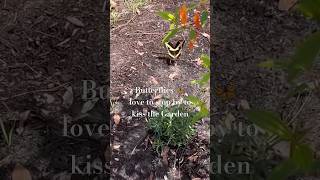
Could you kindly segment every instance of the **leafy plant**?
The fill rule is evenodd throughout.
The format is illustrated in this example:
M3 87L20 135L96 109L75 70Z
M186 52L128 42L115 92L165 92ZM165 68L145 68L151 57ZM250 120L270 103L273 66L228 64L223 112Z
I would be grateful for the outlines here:
M290 157L275 167L268 178L268 180L282 180L297 174L302 174L320 171L320 161L314 159L313 156L314 152L309 145L303 142L306 131L302 132L290 129L283 119L282 120L277 113L263 110L251 110L246 113L249 120L280 140L289 142L290 146ZM260 67L275 68L281 69L287 73L287 79L292 85L287 97L300 92L308 88L308 87L305 83L297 84L296 81L299 77L312 68L319 56L320 50L320 32L318 31L308 36L297 48L293 56L287 60L269 60L259 64ZM302 0L298 5L298 9L305 15L320 21L320 0Z
M7 130L2 119L0 117L0 125L3 136L7 145L10 146L12 143L12 139L13 131L15 127L15 122L17 121L14 121L14 123L12 127L11 126L8 132Z
M185 105L175 105L170 107L164 106L159 107L159 115L154 117L149 117L147 124L148 128L152 130L155 139L153 144L159 154L164 146L183 146L191 139L195 132L194 126L197 121L193 120L194 113L191 108ZM188 113L188 116L184 116L170 115L178 112L183 113Z
M188 43L189 48L192 49L197 39L201 29L206 25L208 17L208 11L204 9L201 13L199 10L203 5L203 4L207 2L203 0L198 3L192 3L188 8L186 4L184 4L180 7L174 12L166 11L161 11L156 14L161 17L161 18L169 23L169 30L166 34L162 40L162 43L168 42L171 38L175 36L180 32L187 31L189 32ZM191 22L188 22L189 18L188 14L192 12L193 10L193 18Z
M139 8L145 5L150 1L148 0L125 0L125 5L131 12L136 13L139 11Z

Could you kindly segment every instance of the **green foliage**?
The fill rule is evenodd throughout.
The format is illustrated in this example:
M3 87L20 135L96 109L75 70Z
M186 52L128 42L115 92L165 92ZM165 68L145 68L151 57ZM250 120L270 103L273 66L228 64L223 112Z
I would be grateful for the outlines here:
M179 8L177 8L174 12L166 11L160 11L156 13L156 14L164 20L170 23L169 27L170 27L168 32L166 34L162 40L162 43L168 42L171 38L175 36L180 30L187 31L189 31L189 41L192 40L194 40L196 37L196 32L191 25L183 26L179 26L179 22L180 18L179 13ZM207 10L203 10L201 14L200 20L202 28L203 26L204 28L206 24L208 19L209 14ZM188 6L187 10L188 12L192 12L196 9L200 8L201 3L205 3L205 0L204 2L196 3L192 3Z
M124 1L125 3L125 5L131 12L136 13L139 9L141 7L146 5L149 1L150 0L128 0Z
M208 19L208 14L209 16L208 10L207 12L206 10L202 12L201 17L201 22L203 28L206 24Z
M3 136L7 145L10 146L12 143L12 139L13 131L15 127L15 122L16 122L15 120L13 125L9 130L9 132L7 132L6 128L2 119L0 117L0 125Z
M210 79L210 72L206 72L208 73L204 73L201 78L201 79L196 80L192 80L191 83L194 84L200 84L198 85L203 86L207 84L207 83Z
M307 70L310 70L317 58L319 54L320 50L320 32L316 32L310 36L308 36L304 42L299 46L298 47L295 53L287 67L286 66L287 69L289 81L293 80Z
M210 156L211 162L218 162L217 155L221 156L222 173L214 173L212 179L227 180L266 180L267 176L269 175L269 171L276 162L277 157L274 156L274 152L270 147L266 140L266 137L259 133L257 136L241 136L239 133L238 125L237 127L230 129L224 127L224 131L229 132L221 137L217 133L210 137L215 139L211 145L211 152L215 152ZM223 169L225 164L231 162L235 163L240 162L248 162L250 165L249 174L243 173L234 173L230 174L225 172ZM217 172L216 167L212 167L216 170Z
M162 18L162 19L167 21L171 23L175 23L176 21L176 15L170 12L166 11L161 11L156 14Z
M169 41L169 39L176 35L179 30L178 28L173 28L175 29L171 29L165 36L162 41L164 43Z
M299 4L298 5L298 10L300 10L305 16L310 17L319 21L320 21L320 0L301 0Z
M194 126L197 121L194 121L193 116L194 118L195 113L193 113L191 108L184 105L175 105L170 107L162 106L159 110L160 115L155 117L150 117L147 124L148 128L152 130L154 134L155 139L154 144L155 149L156 148L157 152L161 152L162 148L165 146L183 146L191 139L195 132ZM189 116L187 117L180 117L172 116L168 117L163 115L170 113L176 113L179 112L188 112Z
M279 115L273 112L260 110L250 110L248 111L247 111L246 115L250 121L251 121L261 128L270 132L276 135L285 140L289 140L292 138L293 134L284 122L281 120Z

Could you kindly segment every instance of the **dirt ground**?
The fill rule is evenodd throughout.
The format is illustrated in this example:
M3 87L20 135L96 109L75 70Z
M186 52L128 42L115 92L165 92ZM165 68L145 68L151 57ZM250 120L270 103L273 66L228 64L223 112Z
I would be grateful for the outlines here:
M0 166L0 180L9 180L16 163L20 164L30 171L34 179L104 179L109 176L108 172L98 175L93 173L89 176L71 175L72 163L72 155L76 158L76 162L82 171L86 162L91 163L95 161L106 162L104 154L109 139L106 132L103 136L90 136L83 128L83 133L76 137L71 135L69 130L69 136L63 135L65 119L69 129L73 125L85 127L85 125L109 125L106 98L99 97L96 103L87 113L88 117L78 118L86 102L91 101L83 98L83 80L90 80L96 83L96 87L104 87L107 92L108 83L107 38L106 34L107 24L103 1L93 0L88 1L68 0L11 0L0 2L0 117L8 133L13 128L12 143L10 147L6 144L1 131Z
M291 98L288 102L284 103L279 100L286 95L289 86L285 79L285 74L276 70L268 70L258 67L257 64L268 59L288 58L292 55L297 44L302 41L304 36L320 29L320 25L312 21L308 20L297 12L291 11L279 11L277 0L264 0L260 1L254 0L244 0L238 1L227 0L223 1L214 1L213 6L212 24L213 26L213 49L215 58L216 71L215 75L217 82L223 78L230 82L234 82L236 96L227 103L216 96L211 100L215 103L215 112L211 118L211 122L215 124L223 123L227 116L231 114L235 119L235 121L245 121L244 112L241 108L243 101L248 102L251 108L273 110L280 113L283 118L289 121L295 119L293 124L302 129L312 128L307 134L307 140L311 145L316 153L315 157L318 157L319 151L319 135L320 107L319 90L307 95ZM305 82L316 81L320 79L320 65L318 62L311 72L305 75L301 80ZM310 177L310 179L319 179L319 177Z
M144 88L153 87L161 87L175 90L182 87L188 95L201 95L200 90L195 86L190 84L191 80L199 79L201 74L207 70L196 64L195 60L203 53L209 55L210 43L209 39L205 37L200 37L199 46L192 53L185 46L180 59L175 66L168 65L163 59L156 58L159 53L166 54L166 50L161 41L165 33L168 29L167 24L156 15L156 12L160 10L167 10L172 11L182 3L182 1L174 2L153 1L140 9L141 14L131 15L116 24L111 31L111 99L116 103L112 113L117 114L121 114L121 121L119 125L113 123L112 130L112 158L111 162L112 172L112 178L117 179L154 179L175 178L190 179L195 178L208 179L209 175L209 121L207 118L198 124L199 132L188 146L177 149L171 149L169 155L169 166L164 165L161 156L157 154L150 144L145 145L148 140L141 144L137 143L146 135L145 119L132 117L131 111L148 107L129 105L129 98L134 98L135 94L131 93L131 89L138 87ZM177 92L167 97L176 99L180 97ZM208 99L210 93L206 93L203 98ZM209 34L209 25L204 31ZM151 95L151 99L155 97Z

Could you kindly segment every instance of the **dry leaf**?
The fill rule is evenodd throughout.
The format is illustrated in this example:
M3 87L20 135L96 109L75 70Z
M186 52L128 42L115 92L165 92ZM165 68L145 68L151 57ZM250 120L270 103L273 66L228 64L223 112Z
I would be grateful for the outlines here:
M210 35L206 33L201 33L202 35L210 40Z
M81 111L82 114L84 114L88 112L92 109L93 109L93 108L97 102L98 102L99 98L95 98L91 100L90 100L83 104Z
M287 11L293 7L297 2L297 0L279 0L278 7L278 9L283 11Z
M143 44L140 40L139 42L138 40L137 45L141 47L142 45L143 47Z
M137 7L136 11L138 15L141 15L141 12Z
M69 16L66 18L70 23L71 23L75 25L80 27L84 27L85 26L84 23L77 18Z
M11 177L12 175L12 180L32 180L32 177L30 172L26 168L19 164L16 164L16 165L13 171Z
M158 85L159 83L156 79L155 77L151 76L150 75L150 80L153 84Z
M194 162L198 159L199 156L197 156L197 153L194 154L188 157L188 160Z
M167 165L168 165L168 153L170 149L168 146L165 146L162 151L161 154L162 159L164 164Z
M114 123L117 125L119 125L121 119L120 115L116 114L113 116Z
M169 77L171 80L174 80L174 76L175 78L178 74L174 72L175 73L170 74Z
M136 49L133 51L141 56L145 53L143 52L141 52L141 53L137 50Z
M117 145L113 145L113 150L115 150L119 151L120 149L120 144L115 144Z

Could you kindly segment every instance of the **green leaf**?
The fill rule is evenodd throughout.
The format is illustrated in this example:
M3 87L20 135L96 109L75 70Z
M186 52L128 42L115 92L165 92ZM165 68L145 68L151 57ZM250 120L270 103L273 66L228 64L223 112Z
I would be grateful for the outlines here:
M209 111L206 106L206 105L202 100L197 97L193 96L187 96L186 98L195 106L200 108L200 110L195 116L193 120L194 121L196 121L200 119L209 115Z
M202 12L201 17L201 23L202 27L204 27L207 21L208 17L208 10L207 12L206 10Z
M295 146L294 145L292 152L292 158L295 163L299 168L305 171L306 170L311 169L313 160L313 152L311 148L307 145L303 144L299 144Z
M173 22L171 25L170 23L170 30L172 30L176 28L176 26Z
M165 36L162 41L162 43L168 42L170 39L171 38L175 35L177 34L178 30L178 28L177 28L170 30Z
M320 161L316 160L314 160L311 164L311 166L308 172L311 173L320 173Z
M291 61L288 66L288 78L290 82L300 75L303 71L308 70L311 68L320 52L320 32L317 32L307 37L305 41L301 44L298 47Z
M210 79L210 72L206 72L208 73L204 73L201 78L202 79L196 80L191 81L191 84L199 84L201 86L205 85L206 84L207 84Z
M175 22L176 18L175 15L170 12L166 11L159 11L161 12L157 12L158 17L159 16L164 20L171 22Z
M202 100L197 97L193 96L188 96L186 97L188 101L189 100L194 106L201 106L201 104L203 104Z
M297 168L293 160L290 159L283 162L274 168L271 174L268 178L268 180L284 180L288 177L296 173L297 172Z
M202 54L200 58L204 67L208 69L210 69L210 57L208 55Z
M310 90L309 86L305 83L303 83L297 86L294 86L296 87L290 89L288 95L287 94L286 99L290 99L289 98L296 95L307 91Z
M198 4L196 3L191 3L189 7L188 6L188 11L191 12L196 8L197 8Z
M320 21L320 0L301 0L299 4L298 5L298 10L302 12L305 16L310 17L319 21Z
M264 68L270 68L274 67L274 60L269 59L269 60L259 63L258 66Z
M191 27L189 34L189 40L194 40L196 37L196 31L192 28Z
M293 138L293 134L285 123L280 119L279 115L273 112L266 111L260 110L248 110L246 113L246 115L250 121L251 121L261 128L274 134L285 140L290 140Z

